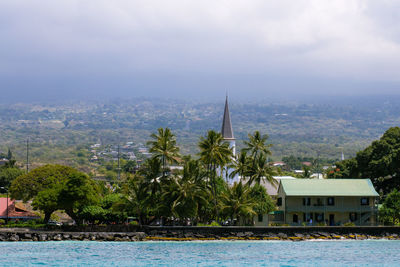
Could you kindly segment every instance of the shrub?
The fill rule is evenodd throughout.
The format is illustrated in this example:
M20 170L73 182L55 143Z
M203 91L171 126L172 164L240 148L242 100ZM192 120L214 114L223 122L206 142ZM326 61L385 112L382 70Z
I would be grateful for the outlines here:
M198 223L197 226L213 227L220 227L221 225L217 222L214 221L209 224Z
M137 226L140 224L136 221L131 221L129 224L132 225Z
M289 224L275 223L270 223L269 226L291 226Z
M355 223L351 222L347 222L342 225L344 226L355 226Z

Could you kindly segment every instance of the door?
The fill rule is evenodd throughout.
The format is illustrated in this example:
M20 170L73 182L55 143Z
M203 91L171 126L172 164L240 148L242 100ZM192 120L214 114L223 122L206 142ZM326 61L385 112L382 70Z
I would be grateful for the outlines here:
M298 215L297 214L293 214L293 223L298 223Z
M329 224L330 226L334 226L335 225L334 214L330 214L329 217Z

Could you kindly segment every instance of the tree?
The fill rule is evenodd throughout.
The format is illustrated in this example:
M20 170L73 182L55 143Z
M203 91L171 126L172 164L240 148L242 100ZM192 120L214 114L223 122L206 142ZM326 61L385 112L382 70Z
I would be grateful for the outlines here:
M264 186L256 184L251 188L249 195L255 202L254 210L258 215L267 214L267 213L275 210L275 205L271 198L268 194Z
M238 158L234 161L232 163L230 167L235 169L231 172L230 177L233 178L237 175L238 175L242 178L248 177L250 165L252 160L251 161L251 157L248 157L246 151L242 150L240 153Z
M395 189L389 193L385 199L383 203L382 207L379 212L380 219L386 224L390 224L392 225L394 224L399 225L400 223L400 192L396 189Z
M243 150L250 153L254 160L255 161L257 157L260 153L265 155L267 156L271 154L270 147L273 145L269 144L266 144L267 138L268 140L268 136L267 134L261 135L260 131L255 131L253 135L249 134L248 133L249 141L243 141L246 146Z
M232 221L236 221L240 223L240 219L241 217L245 219L250 218L257 214L254 210L256 203L254 199L250 195L251 191L250 186L244 185L241 182L237 183L236 181L232 187L227 186L224 191L222 195L222 209L223 213L227 215Z
M268 182L272 184L276 184L277 183L275 179L274 180L273 175L275 175L275 172L271 166L267 163L265 154L261 154L254 160L254 164L251 165L249 169L249 176L248 185L252 185L254 183L259 184L264 181L264 182Z
M65 182L71 174L77 172L77 170L73 168L65 166L59 165L51 165L49 164L35 169L26 174L20 176L15 179L11 185L10 190L11 197L15 199L20 199L24 201L27 201L37 196L38 193L43 190L48 188L52 188L57 185Z
M11 197L15 199L21 199L25 201L32 199L34 208L41 210L45 213L45 221L47 222L54 211L60 209L66 211L69 216L78 222L80 219L78 215L80 210L85 206L91 205L96 203L98 199L98 191L95 183L85 174L80 172L73 168L59 165L46 165L35 169L28 173L17 177L12 183L10 189Z
M78 215L80 219L84 219L86 222L94 224L99 223L120 223L126 221L127 216L125 210L119 210L118 206L121 202L123 198L123 195L118 193L110 193L105 195L101 201L101 202L96 205L91 205L85 206L80 210Z
M207 134L206 138L202 137L200 139L199 145L200 151L199 155L201 160L207 167L207 171L209 175L209 181L211 184L213 193L215 212L217 218L218 214L217 208L218 204L217 195L216 172L218 166L223 166L227 164L231 160L232 156L232 151L229 147L228 143L224 142L222 135L210 129Z
M120 202L116 203L115 208L120 211L125 211L129 214L133 214L137 216L139 220L140 225L147 223L147 217L150 212L151 208L150 194L148 193L148 189L143 177L138 175L137 175L132 178L128 179L128 181L123 185L122 190L123 194Z
M158 218L160 214L161 199L163 184L167 182L166 178L162 176L162 164L160 158L152 157L144 162L144 163L138 171L136 175L133 176L133 179L129 179L128 183L125 186L124 192L127 192L128 195L125 201L124 205L133 207L138 212L138 216L141 216L141 223L145 222L146 216L150 214ZM137 207L132 201L136 201L135 200L139 202Z
M302 178L310 178L311 176L311 168L309 166L303 165L302 169L303 171Z
M85 206L80 212L79 217L89 223L95 223L96 221L100 223L100 222L103 223L107 222L107 211L105 210L100 206L95 205L91 205L89 206Z
M9 168L7 167L4 167L0 168L0 187L9 187L13 180L14 180L19 176L25 173L24 172L24 171L18 168L14 167Z
M59 191L58 204L59 209L63 209L69 216L77 222L80 222L79 213L83 207L95 204L98 202L98 191L95 184L86 174L79 172L74 172L67 178L66 182L62 184L61 190Z
M199 207L204 206L208 203L208 191L202 179L204 175L198 162L194 160L190 160L185 163L182 173L171 177L169 182L163 191L162 200L165 210L170 211L170 215L185 220L191 219L195 221L198 215Z
M146 160L140 169L139 168L138 174L142 176L144 185L146 186L150 194L154 199L157 194L161 193L162 164L160 160L161 159L156 158L151 158L147 160Z
M179 147L176 146L176 139L174 135L169 128L158 128L158 135L153 133L150 137L154 140L146 143L150 146L149 152L154 153L154 157L161 159L163 170L163 177L165 177L167 163L177 162L179 158Z
M125 162L122 166L122 170L125 172L130 173L134 173L137 167L137 162L133 160L129 160Z
M162 197L163 203L168 204L164 206L170 211L172 216L185 220L189 219L193 219L197 217L199 204L207 202L207 195L203 187L196 183L194 179L182 179L178 176L174 176L170 181Z
M9 147L8 149L7 158L8 160L12 160L13 159L13 155Z
M336 163L336 168L328 171L328 178L371 178L372 181L376 189L384 195L388 194L393 188L399 188L400 184L400 127L392 127L386 131L380 139L375 141L367 148L357 153L355 158L350 159Z
M32 205L34 209L43 211L44 215L44 222L48 222L53 212L59 209L59 202L60 186L56 186L52 188L48 188L39 192L36 196L32 202Z

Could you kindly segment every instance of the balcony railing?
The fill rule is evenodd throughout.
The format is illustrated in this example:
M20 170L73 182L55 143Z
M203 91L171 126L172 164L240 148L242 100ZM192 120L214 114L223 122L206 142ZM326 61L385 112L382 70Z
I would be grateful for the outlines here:
M377 207L369 206L350 206L346 207L338 206L292 206L286 208L286 212L375 212L377 211Z

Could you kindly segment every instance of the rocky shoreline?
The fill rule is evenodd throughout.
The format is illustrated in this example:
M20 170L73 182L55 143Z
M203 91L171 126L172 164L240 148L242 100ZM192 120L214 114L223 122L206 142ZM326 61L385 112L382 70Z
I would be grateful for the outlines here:
M300 228L296 230L292 228L266 228L261 230L256 228L245 228L240 232L241 228L230 229L226 228L180 228L166 227L156 228L147 227L140 231L126 232L77 232L55 231L50 231L26 229L0 229L0 241L123 241L127 242L138 241L189 241L212 240L277 240L296 241L319 240L358 240L375 239L400 240L399 228L393 228L391 232L384 228L377 228L382 231L371 231L371 228L364 229L364 231L350 231L355 229L345 229L349 231L335 231L331 228L319 229Z

